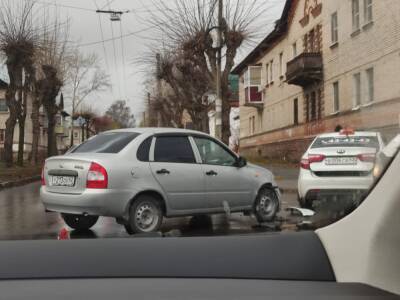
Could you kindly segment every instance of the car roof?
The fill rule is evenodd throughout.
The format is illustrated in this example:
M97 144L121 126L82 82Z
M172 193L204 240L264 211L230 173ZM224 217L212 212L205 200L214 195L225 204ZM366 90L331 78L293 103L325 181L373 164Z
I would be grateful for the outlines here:
M350 134L347 136L375 136L375 137L379 134L378 132L366 131L357 131L353 133L355 134ZM342 137L347 135L343 134L342 134L338 132L333 132L335 133L327 133L318 135L317 138L335 137Z
M143 127L139 127L137 128L132 128L120 129L108 131L106 132L132 132L141 134L148 133L156 134L161 133L178 133L193 134L197 134L209 136L206 133L198 131L185 129L175 128L157 128Z

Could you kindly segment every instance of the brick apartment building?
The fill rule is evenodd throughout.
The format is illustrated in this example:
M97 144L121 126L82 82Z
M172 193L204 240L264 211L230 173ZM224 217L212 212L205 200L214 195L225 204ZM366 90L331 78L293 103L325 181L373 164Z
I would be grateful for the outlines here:
M337 125L362 130L380 130L388 140L399 131L400 98L400 81L398 75L400 68L400 0L287 0L281 17L273 30L235 69L233 73L240 75L240 151L244 154L297 161L314 136L319 133L333 131Z

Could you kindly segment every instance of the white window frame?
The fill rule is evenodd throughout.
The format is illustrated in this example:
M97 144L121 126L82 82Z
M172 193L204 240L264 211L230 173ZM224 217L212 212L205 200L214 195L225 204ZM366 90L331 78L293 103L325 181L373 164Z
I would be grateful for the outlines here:
M273 60L271 60L270 63L270 83L273 83L274 82L273 77L274 79L273 74Z
M331 15L331 43L334 44L338 43L338 14L339 13L335 12Z
M332 84L333 92L333 113L338 113L340 110L340 94L339 81L337 81Z
M260 103L263 103L264 99L264 96L262 92L262 84L263 80L262 75L263 71L263 67L262 65L258 65L256 66L248 66L248 67L244 75L244 89L246 94L246 89L246 88L257 87L259 92L261 92L261 99ZM251 75L250 73L252 69L259 69L260 71L260 80L259 84L252 84L251 81ZM252 103L257 103L256 101L252 101ZM246 95L245 96L245 102L246 100ZM249 97L250 99L250 94Z
M297 57L297 42L295 41L292 45L292 51L293 59Z
M365 70L366 77L366 90L365 105L368 105L374 102L375 98L374 95L375 94L374 79L375 75L374 74L374 68L372 67Z
M361 79L361 73L357 73L353 74L353 108L356 109L360 107L361 104L362 106L362 97L361 90L362 92Z
M352 29L354 33L360 29L360 5L359 0L353 0L351 1L352 23Z
M3 102L4 101L5 106L3 106L7 109L3 110L0 110L0 113L8 113L9 111L6 101L7 100L2 98L0 100Z
M373 20L373 0L364 0L364 24L368 24L372 22Z
M283 77L284 75L284 69L283 64L284 52L281 52L279 55L279 67L280 77Z

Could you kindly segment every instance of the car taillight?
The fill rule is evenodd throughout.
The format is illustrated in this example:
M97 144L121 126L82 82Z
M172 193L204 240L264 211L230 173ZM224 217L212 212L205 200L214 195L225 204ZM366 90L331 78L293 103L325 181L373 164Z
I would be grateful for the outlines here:
M107 189L108 185L108 175L106 169L102 166L96 163L92 162L87 175L87 180L86 187L92 189Z
M42 168L41 175L41 185L44 186L46 185L45 178L45 174L44 176L45 172L45 163Z
M322 162L325 158L325 156L324 155L316 154L311 154L308 156L308 160L307 158L302 159L300 163L301 167L301 168L306 169L310 169L310 165L313 163Z
M308 170L310 169L310 164L308 159L302 159L300 163L301 168Z
M375 154L375 153L364 153L366 154L361 154L357 155L357 157L360 161L365 162L373 162L371 163L375 162L376 155Z

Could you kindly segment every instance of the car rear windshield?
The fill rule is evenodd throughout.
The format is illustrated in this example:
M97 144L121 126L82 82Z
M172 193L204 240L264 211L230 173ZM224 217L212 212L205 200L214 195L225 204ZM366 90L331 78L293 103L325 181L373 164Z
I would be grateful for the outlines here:
M112 133L103 133L96 136L88 140L84 143L77 147L72 153L119 153L123 149L133 140L139 135L138 133L128 132L114 132Z
M338 136L336 137L325 137L317 138L311 147L312 148L337 147L365 147L379 149L379 144L377 136Z

